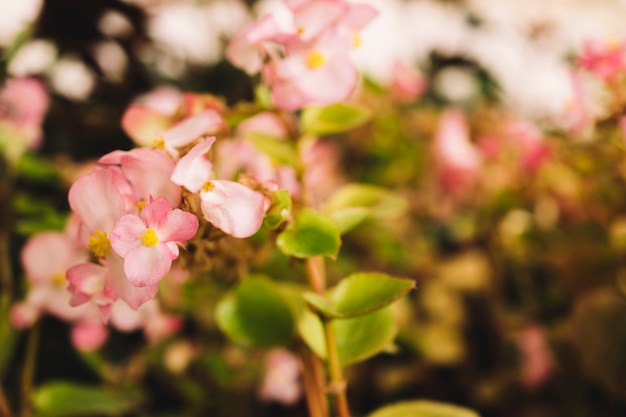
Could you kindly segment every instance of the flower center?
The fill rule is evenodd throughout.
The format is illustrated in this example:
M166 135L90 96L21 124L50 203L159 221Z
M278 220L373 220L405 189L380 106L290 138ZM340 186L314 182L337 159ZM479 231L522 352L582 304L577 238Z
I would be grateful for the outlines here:
M202 191L207 192L208 192L212 191L215 187L215 185L210 181L208 181L204 183L202 187Z
M153 229L149 228L148 228L142 237L142 241L144 245L149 246L155 246L159 241L155 231Z
M142 200L140 202L139 200L136 204L140 212L148 203L146 201Z
M356 32L356 31L352 33L353 41L353 46L354 48L358 48L361 44L362 43L361 38L358 32Z
M306 63L309 68L313 70L317 69L326 65L327 61L326 56L322 52L317 49L315 49L308 54L306 59Z
M160 135L153 141L152 146L155 149L164 150L165 148L165 143L164 138Z
M106 233L100 230L96 229L93 235L89 237L87 246L97 258L102 258L106 256L110 253L110 242L108 237Z
M56 274L52 277L52 282L53 286L57 287L61 287L63 286L67 283L65 273L61 272Z

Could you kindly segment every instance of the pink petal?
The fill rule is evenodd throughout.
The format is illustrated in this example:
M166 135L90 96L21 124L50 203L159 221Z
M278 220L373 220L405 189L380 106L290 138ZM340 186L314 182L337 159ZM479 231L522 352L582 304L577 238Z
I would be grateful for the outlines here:
M272 136L278 138L284 138L288 136L287 128L284 123L275 113L265 111L257 114L240 123L237 129L238 137L244 137L250 133L260 133Z
M134 149L126 154L122 159L121 164L123 170L128 180L136 191L137 197L149 202L150 196L166 196L173 206L179 206L181 199L181 191L179 186L173 183L170 179L175 167L175 163L169 157L158 151L149 149Z
M215 137L210 137L196 145L184 156L177 162L176 167L171 176L171 181L186 188L192 192L197 193L205 182L210 178L212 170L212 162L205 156L215 141Z
M171 252L169 248L164 244L160 243L152 247L141 246L134 249L127 254L124 260L124 270L129 281L133 285L137 287L144 287L157 284L169 271L172 263Z
M136 310L144 303L154 298L158 291L158 284L138 287L131 284L124 271L124 259L113 254L107 257L109 269L106 277L107 283L115 294L115 298L120 298L129 305L132 309Z
M76 293L90 298L102 292L105 284L105 276L107 272L107 268L103 266L91 263L82 263L67 270L66 277L69 282L71 290ZM82 297L83 301L86 297Z
M352 31L359 31L376 17L379 13L377 9L370 5L362 3L357 3L353 4L350 4L348 12L342 19L342 23Z
M243 70L249 75L253 75L259 72L263 63L262 51L261 47L263 42L270 40L279 33L278 25L272 15L265 15L259 20L243 28L232 40L227 49L226 54L229 61L239 68Z
M111 246L117 254L123 257L127 256L128 252L142 245L143 244L141 238L145 233L147 228L142 219L135 215L129 214L120 218L111 232L110 237Z
M182 147L188 145L201 136L215 133L223 125L223 119L214 109L208 109L184 120L172 128L163 132L162 135L165 142L172 147Z
M201 192L201 206L205 219L229 235L240 238L249 237L258 231L262 223L264 215L264 199L263 195L235 182L227 181L212 181L214 187L212 191L206 192Z
M94 351L101 347L108 338L108 332L106 327L102 322L90 321L86 321L84 322L80 322L72 328L71 337L72 344L79 350L85 352L89 352Z
M176 209L168 213L165 222L160 225L156 231L160 241L165 242L183 242L195 236L199 226L199 221L195 214L183 211L179 209Z
M172 125L172 121L168 116L150 108L136 105L133 105L127 108L122 118L121 123L123 129L126 133L137 144L144 147L151 147L161 131L169 129Z
M158 197L160 198L155 199L145 206L141 211L140 215L147 227L152 228L157 228L165 221L168 214L172 211L172 207L168 200L163 197Z
M124 213L124 201L113 180L113 173L106 169L100 169L94 171L79 178L70 188L68 197L71 208L80 218L85 224L90 232L97 229L106 232L110 231L119 217Z
M76 240L62 232L42 232L32 237L23 248L21 255L21 260L25 271L26 277L32 284L43 285L51 284L54 277L58 274L65 275L65 270L74 265L83 262L87 260L87 252L78 248Z

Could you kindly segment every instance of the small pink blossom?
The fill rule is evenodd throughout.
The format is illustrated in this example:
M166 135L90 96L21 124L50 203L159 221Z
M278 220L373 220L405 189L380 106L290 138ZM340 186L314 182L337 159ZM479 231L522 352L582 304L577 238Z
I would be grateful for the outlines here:
M434 139L435 153L439 167L442 184L447 188L452 190L457 189L463 185L476 179L479 170L482 165L482 158L477 148L470 140L469 130L463 113L459 110L455 108L449 108L442 113Z
M91 352L97 350L104 344L108 337L108 332L106 326L100 321L87 321L87 320L77 324L77 325L72 328L71 337L72 344L79 350L85 352Z
M270 42L274 40L280 33L277 22L271 14L264 16L259 20L250 24L242 29L233 39L227 48L226 55L230 62L250 75L254 75L260 71L263 65L265 56L269 53L268 48L271 48Z
M111 310L111 317L110 322L113 327L122 332L129 332L142 329L147 339L152 342L158 342L170 336L180 329L182 322L180 317L169 315L162 312L160 305L156 298L144 303L144 304L136 310L130 309L127 304L120 301L114 303Z
M142 287L154 285L168 273L171 267L172 261L178 257L179 253L178 245L194 236L199 226L197 218L193 214L185 212L179 209L173 209L167 199L163 197L159 197L144 207L141 211L139 216L132 214L125 215L119 219L111 233L111 245L115 252L124 258L124 271L129 281L135 286Z
M294 405L300 398L302 394L302 389L300 381L300 365L296 357L287 350L277 348L268 352L265 359L265 375L261 386L259 396L265 401L275 401L287 405Z
M539 326L535 325L530 325L522 330L517 340L521 355L522 361L522 380L525 385L532 389L539 387L548 379L554 368L554 360L547 341L545 330Z
M412 66L401 60L396 60L393 66L392 72L391 89L401 102L409 103L415 100L425 92L426 88L426 80L422 73Z
M591 72L605 81L610 82L614 80L626 67L626 41L611 40L603 41L595 39L590 39L585 42L583 53L578 58L578 62L581 67Z

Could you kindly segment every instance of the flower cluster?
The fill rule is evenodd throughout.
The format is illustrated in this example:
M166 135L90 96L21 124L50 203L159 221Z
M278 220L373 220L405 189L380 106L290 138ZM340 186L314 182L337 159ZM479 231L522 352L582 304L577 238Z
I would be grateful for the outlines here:
M293 17L289 30L282 31L277 20L273 15L268 15L244 28L228 47L227 56L231 62L251 75L261 72L264 84L271 88L272 96L275 106L287 110L296 110L308 104L328 104L346 99L355 88L358 80L358 74L350 56L351 50L360 44L359 32L377 15L377 11L369 5L350 3L344 0L289 0L285 2Z

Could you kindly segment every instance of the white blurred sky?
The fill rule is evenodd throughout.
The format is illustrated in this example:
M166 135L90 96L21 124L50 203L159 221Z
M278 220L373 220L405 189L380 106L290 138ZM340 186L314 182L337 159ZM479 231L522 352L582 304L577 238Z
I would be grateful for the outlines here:
M422 63L433 49L446 54L463 54L479 62L497 78L509 103L528 116L558 114L571 96L571 88L564 59L565 54L579 48L585 38L626 38L626 0L467 0L465 9L450 3L431 0L362 0L380 9L380 15L362 34L362 47L354 54L360 69L382 82L388 79L393 61L398 58L417 64ZM134 1L137 5L145 5L149 18L149 34L158 45L157 50L145 54L161 70L173 76L183 71L186 63L210 63L221 57L220 40L231 37L237 28L249 20L242 2L238 0L184 0ZM36 17L43 0L0 0L0 45L6 45ZM37 59L47 64L55 59L67 68L68 59L75 74L81 71L71 57L54 57L55 51L40 43L31 48L31 54L10 66L15 75L23 75L42 70L37 65ZM124 57L116 51L114 44L94 45L97 58L103 60L112 80L125 68ZM263 0L256 8L257 15L273 11L286 15L281 0ZM108 16L110 23L100 22L111 31L124 30L124 22L114 16ZM467 9L484 21L479 28L470 27L467 20ZM75 87L67 96L78 98L89 93L89 88L81 89ZM57 74L57 90L65 88L57 70L49 69L51 75Z

